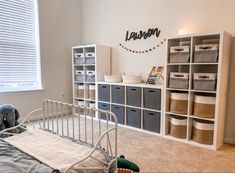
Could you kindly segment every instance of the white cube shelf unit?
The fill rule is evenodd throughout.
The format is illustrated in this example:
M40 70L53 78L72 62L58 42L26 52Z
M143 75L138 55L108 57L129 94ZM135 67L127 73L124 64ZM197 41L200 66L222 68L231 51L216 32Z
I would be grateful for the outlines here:
M225 31L220 33L200 34L170 38L167 41L167 53L165 89L164 128L164 136L173 139L187 143L211 149L217 150L224 142L224 131L226 112L226 106L229 64L231 45L231 35ZM198 115L194 115L196 109L196 97L204 98L211 98L212 102L208 103L204 100L201 105L199 104L201 111L207 112L212 105L213 116L210 117ZM177 138L182 135L183 132L186 126L185 138ZM200 78L196 77L201 74ZM174 123L172 119L176 120ZM175 136L171 134L176 134Z
M72 61L73 95L73 103L77 105L83 105L93 107L97 107L97 101L96 103L97 93L97 86L96 82L102 80L104 80L104 75L106 74L110 74L111 64L111 48L109 47L97 45L78 45L80 46L76 46L72 47Z
M98 108L106 110L110 110L116 114L119 125L123 125L126 127L158 135L162 135L163 128L162 127L163 122L162 113L163 108L162 104L163 96L162 91L163 85L136 84L114 83L98 82ZM106 119L105 114L101 114L101 119Z

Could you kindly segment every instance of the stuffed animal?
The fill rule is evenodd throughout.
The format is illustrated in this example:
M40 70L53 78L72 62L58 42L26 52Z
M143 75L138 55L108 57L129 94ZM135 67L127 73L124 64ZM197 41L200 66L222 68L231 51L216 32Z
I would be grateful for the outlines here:
M6 128L3 122L3 118L4 118L2 113L0 111L0 131L5 129Z
M13 127L19 124L18 120L20 115L19 114L18 110L13 106L9 104L2 104L4 105L0 105L0 130L4 130L2 129ZM8 132L15 133L19 133L25 130L21 129L23 128L19 128L15 129Z
M119 155L121 156L117 158L117 166L118 168L123 168L128 169L135 172L139 172L140 170L138 166L134 163L128 160L127 161L123 155ZM117 172L120 172L124 170L120 169L121 170Z

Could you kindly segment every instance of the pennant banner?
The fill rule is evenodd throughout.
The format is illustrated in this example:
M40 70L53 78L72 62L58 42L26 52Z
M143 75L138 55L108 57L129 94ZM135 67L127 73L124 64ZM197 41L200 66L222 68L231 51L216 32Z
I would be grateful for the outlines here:
M165 43L166 41L166 39L163 39L163 40L154 46L144 50L137 50L131 49L120 43L119 46L125 50L131 53L140 54L148 53L155 50Z

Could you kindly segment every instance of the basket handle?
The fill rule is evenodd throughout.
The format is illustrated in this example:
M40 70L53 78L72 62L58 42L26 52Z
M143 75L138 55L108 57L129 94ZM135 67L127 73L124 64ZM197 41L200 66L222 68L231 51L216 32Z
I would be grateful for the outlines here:
M206 50L211 49L211 46L201 46L203 47L199 47L199 49Z
M175 48L174 51L176 51L180 52L184 50L183 48Z
M175 74L174 77L184 77L184 75Z
M208 79L209 77L210 76L203 75L202 76L198 76L198 78L203 79Z

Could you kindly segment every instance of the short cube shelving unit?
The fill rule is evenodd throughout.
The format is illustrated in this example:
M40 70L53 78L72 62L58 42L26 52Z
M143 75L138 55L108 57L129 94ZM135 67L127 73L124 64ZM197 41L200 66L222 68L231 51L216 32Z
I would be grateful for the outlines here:
M231 46L231 34L224 32L220 33L215 33L199 35L182 36L168 39L166 70L165 90L164 127L164 136L180 141L207 148L216 150L223 144L226 109L227 90L229 62ZM186 126L186 134L185 138L178 138L171 134L180 134L180 129L185 129ZM193 112L197 112L196 116ZM179 136L184 136L183 133Z
M110 66L111 58L110 60L111 54L110 50L111 51L110 47L103 46L97 45L79 45L81 46L76 46L72 47L72 65L73 87L73 103L77 105L82 105L92 107L97 107L97 90L98 90L96 82L99 80L104 80L104 74L110 74ZM90 113L88 113L92 115L90 116L95 116L94 114Z
M147 132L152 132L161 135L162 133L162 103L163 97L162 93L163 85L158 86L154 85L138 84L111 83L102 82L98 82L98 108L107 110L111 110L117 117L119 124L126 125L126 127L132 127L130 128L140 129ZM105 115L101 115L101 118L106 119Z

